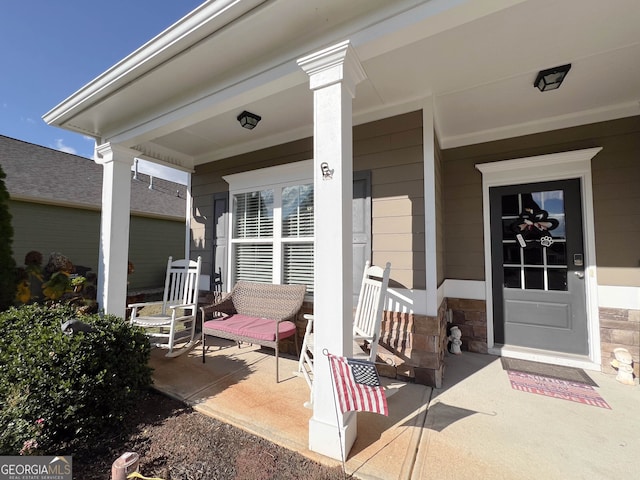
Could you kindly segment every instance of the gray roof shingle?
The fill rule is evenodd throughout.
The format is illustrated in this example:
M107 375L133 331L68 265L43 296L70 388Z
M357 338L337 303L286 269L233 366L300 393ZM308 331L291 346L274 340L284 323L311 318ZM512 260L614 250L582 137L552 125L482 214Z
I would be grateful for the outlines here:
M103 167L86 158L0 135L0 165L6 175L5 184L12 199L101 210ZM169 217L184 219L186 204L186 186L155 177L153 179L153 189L149 189L150 176L138 173L137 180L132 179L131 190L131 212L135 215Z

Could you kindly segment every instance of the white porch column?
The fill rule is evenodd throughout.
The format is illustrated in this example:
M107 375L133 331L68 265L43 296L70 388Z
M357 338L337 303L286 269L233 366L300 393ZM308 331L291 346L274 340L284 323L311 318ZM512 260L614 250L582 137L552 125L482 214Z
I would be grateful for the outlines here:
M328 360L322 353L324 349L336 355L352 356L352 324L353 312L352 289L352 206L353 184L352 119L352 102L357 84L366 77L350 43L346 41L298 60L298 65L310 76L310 87L314 92L314 153L315 275L314 310L315 354L313 401L314 412L309 424L309 449L338 460L347 455L357 436L356 414L337 415Z
M423 150L424 186L425 254L426 264L425 268L426 276L426 316L437 316L438 310L437 274L438 270L437 233L436 188L436 176L435 139L433 113L433 96L424 100L423 109Z
M98 297L99 306L105 313L124 317L126 304L130 211L131 181L131 169L135 157L129 149L106 143L96 147L96 157L95 161L103 166L102 206L98 276Z

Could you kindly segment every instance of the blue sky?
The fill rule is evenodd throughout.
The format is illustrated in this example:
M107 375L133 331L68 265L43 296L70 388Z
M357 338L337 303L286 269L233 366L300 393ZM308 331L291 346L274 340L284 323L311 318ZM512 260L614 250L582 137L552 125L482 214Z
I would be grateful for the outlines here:
M90 158L93 156L93 140L65 130L48 126L41 117L59 103L202 3L202 0L8 0L3 2L0 12L0 134L28 142ZM163 177L160 172L148 171L146 164L141 171Z

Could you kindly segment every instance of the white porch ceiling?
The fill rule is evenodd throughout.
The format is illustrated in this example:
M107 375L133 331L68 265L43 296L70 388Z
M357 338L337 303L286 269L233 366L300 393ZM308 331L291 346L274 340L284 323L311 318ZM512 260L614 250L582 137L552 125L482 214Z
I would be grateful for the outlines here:
M145 61L124 61L45 115L47 122L131 147L157 160L187 169L210 161L312 135L313 102L306 75L297 67L296 60L308 53L350 38L368 76L358 87L354 104L354 122L360 123L420 108L424 101L434 101L435 123L441 146L445 148L640 114L640 3L636 0L605 2L598 0L408 0L390 3L386 0L253 0L240 2L218 0L207 3L133 54ZM572 68L560 89L543 93L532 87L537 71L571 62ZM259 126L251 131L241 128L235 118L244 109L263 116ZM176 35L179 26L189 35Z

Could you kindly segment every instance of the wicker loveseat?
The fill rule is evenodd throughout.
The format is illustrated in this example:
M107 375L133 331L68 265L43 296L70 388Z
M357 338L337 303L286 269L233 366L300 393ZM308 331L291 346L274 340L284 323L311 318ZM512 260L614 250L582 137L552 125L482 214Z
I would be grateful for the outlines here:
M279 381L278 367L279 341L290 336L295 336L296 349L299 354L296 326L292 320L299 311L303 303L306 287L302 285L280 285L243 281L239 281L227 295L217 302L209 305L201 306L202 320L202 332L203 362L205 362L206 344L206 336L212 336L274 348L276 360L276 381Z

